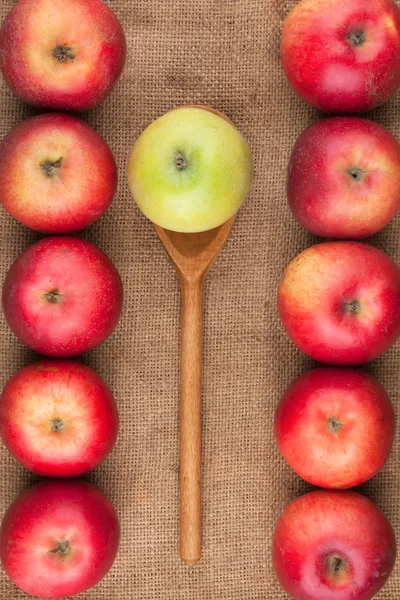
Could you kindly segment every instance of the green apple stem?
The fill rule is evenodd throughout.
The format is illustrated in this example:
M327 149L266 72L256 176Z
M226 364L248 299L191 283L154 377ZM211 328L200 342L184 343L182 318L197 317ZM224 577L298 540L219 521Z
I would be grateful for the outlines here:
M189 163L187 160L181 153L177 152L175 154L175 164L177 169L180 170L184 170L189 167Z

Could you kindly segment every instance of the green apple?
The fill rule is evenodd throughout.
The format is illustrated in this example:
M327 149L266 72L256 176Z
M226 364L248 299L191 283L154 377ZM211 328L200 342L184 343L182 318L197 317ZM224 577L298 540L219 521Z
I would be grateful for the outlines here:
M150 124L137 140L131 152L128 168L128 177L130 189L137 204L146 217L156 224L170 230L182 232L200 232L218 227L234 215L243 203L251 187L253 168L251 151L243 136L225 116L206 107L186 106L169 112Z

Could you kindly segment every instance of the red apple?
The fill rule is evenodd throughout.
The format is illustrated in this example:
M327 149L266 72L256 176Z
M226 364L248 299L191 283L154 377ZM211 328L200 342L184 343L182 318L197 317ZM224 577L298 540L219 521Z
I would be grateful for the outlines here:
M7 322L17 337L26 345L41 354L58 357L73 356L86 351L102 343L113 331L118 323L122 307L123 294L120 276L108 257L96 246L82 239L64 236L45 238L29 247L15 260L7 274L3 287L3 308Z
M62 598L83 592L95 585L108 573L114 563L118 549L120 532L117 514L111 502L100 490L84 480L45 480L25 491L15 500L6 513L2 522L0 532L0 555L3 566L7 574L16 585L26 593L42 598Z
M9 13L0 31L0 67L6 81L14 93L26 102L35 106L66 110L86 110L99 104L107 97L114 87L123 69L126 56L126 43L124 33L119 20L110 8L100 0L72 0L56 3L52 0L20 0Z
M395 416L392 404L385 390L375 378L360 370L345 368L326 367L313 370L298 377L285 392L277 408L275 416L275 433L278 446L283 456L298 475L313 485L328 488L346 488L355 487L373 477L384 465L389 457L393 442L395 430Z
M102 137L87 124L75 117L59 113L45 114L25 120L9 132L0 145L0 202L8 212L26 226L44 233L70 233L84 228L98 219L110 205L117 187L117 168L112 152Z
M312 125L303 132L297 141L290 158L287 187L289 205L295 217L305 228L313 233L324 237L347 238L363 238L376 233L388 224L400 209L400 144L386 129L369 120L353 117L337 117L322 120Z
M342 113L366 111L387 101L400 88L400 12L394 0L301 0L289 14L284 23L282 36L281 55L283 68L293 90L304 100L313 106L329 112Z
M114 397L102 379L90 368L74 360L53 360L42 361L24 368L13 375L6 385L0 398L0 435L5 445L13 456L26 468L42 476L55 477L71 477L81 475L93 469L106 459L113 448L118 435L118 414Z
M317 244L305 250L290 263L283 276L278 293L278 308L282 323L293 341L304 353L321 362L336 364L359 364L369 361L386 351L397 339L400 333L400 269L385 253L367 244L359 242L340 241Z
M368 499L354 492L320 490L305 495L292 502L284 511L279 519L274 532L272 545L273 565L278 578L285 590L297 600L370 600L385 584L394 566L396 555L396 540L391 524L381 510Z

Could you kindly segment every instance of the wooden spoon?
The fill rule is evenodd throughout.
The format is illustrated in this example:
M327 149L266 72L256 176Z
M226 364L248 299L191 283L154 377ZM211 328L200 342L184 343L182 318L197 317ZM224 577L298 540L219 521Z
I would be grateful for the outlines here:
M216 229L198 233L178 233L167 230L155 225L156 230L179 276L182 296L181 370L180 375L180 556L187 565L192 566L201 558L201 383L202 361L202 315L204 283L209 270L228 238L237 215Z

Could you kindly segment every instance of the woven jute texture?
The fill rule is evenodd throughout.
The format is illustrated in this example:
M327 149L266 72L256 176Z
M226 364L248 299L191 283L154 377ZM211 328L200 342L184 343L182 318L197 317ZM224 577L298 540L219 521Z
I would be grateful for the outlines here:
M293 96L280 68L279 47L282 22L295 0L108 0L124 26L128 42L128 62L118 86L106 103L82 116L108 140L119 165L120 180L117 196L107 215L81 235L99 245L119 268L125 287L125 303L122 321L113 336L102 346L82 357L106 379L117 399L121 420L119 441L109 460L88 477L114 501L120 517L122 534L119 556L111 572L98 586L80 597L93 600L282 600L288 597L278 585L271 567L270 542L274 524L287 503L310 488L294 474L279 455L273 436L273 417L276 404L289 381L313 365L291 343L280 324L276 309L276 292L283 269L298 252L318 241L297 225L286 206L285 179L289 153L300 131L322 116ZM253 190L241 211L228 243L209 274L205 292L203 406L203 556L201 562L191 570L180 561L178 547L178 432L180 293L177 279L151 224L139 213L129 194L126 177L127 156L136 137L153 120L173 107L188 104L207 104L227 114L248 139L254 154L255 174ZM392 456L384 471L361 489L384 510L400 535L400 459L397 435ZM1 281L14 258L38 237L1 211L0 262ZM19 493L38 479L17 464L2 446L0 450L0 515ZM10 332L0 315L0 384L4 384L16 369L37 359ZM397 410L399 399L400 345L368 366L387 389ZM3 82L0 86L0 136L35 111L16 100ZM371 242L400 262L399 217ZM400 139L400 96L368 116L386 126ZM400 599L400 566L377 598L395 600ZM27 598L0 572L0 600L14 600ZM14 2L1 0L0 14L3 19Z

